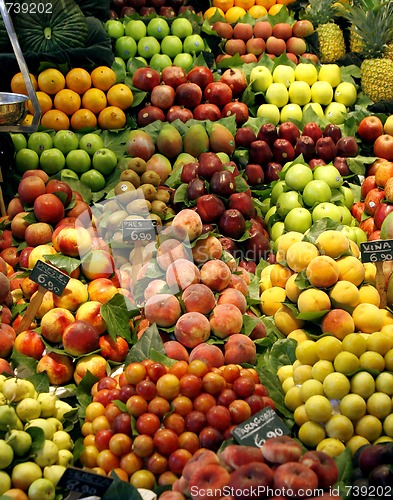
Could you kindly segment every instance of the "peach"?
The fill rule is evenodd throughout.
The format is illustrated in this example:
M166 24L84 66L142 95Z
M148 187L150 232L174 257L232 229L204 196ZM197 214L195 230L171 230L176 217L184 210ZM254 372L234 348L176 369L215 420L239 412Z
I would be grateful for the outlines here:
M68 325L65 329L63 333L62 341L65 352L75 357L90 353L99 348L99 333L95 327L85 321L77 320Z
M169 238L162 241L158 247L157 252L157 258L156 256L157 263L161 269L166 270L170 264L174 262L179 259L183 259L192 260L192 255L189 249L187 249L183 243L178 240L174 238Z
M208 464L195 467L194 472L189 480L189 485L193 500L202 500L205 496L204 492L210 489L213 491L224 491L224 487L230 484L231 476L227 470L222 466L218 464ZM273 475L272 471L270 475Z
M175 326L174 335L179 342L186 347L193 348L202 342L206 342L210 335L210 324L208 319L202 314L198 312L187 312L178 319Z
M14 373L12 368L9 362L2 358L0 358L0 374L6 374L13 375Z
M310 450L303 454L303 455L300 459L300 463L304 464L316 473L318 477L318 486L322 488L326 489L334 485L338 479L339 475L339 471L336 463L333 458L326 453L315 450Z
M333 335L340 340L342 340L349 334L355 332L355 324L352 317L350 313L345 310L341 309L333 309L326 314L323 318L321 324L321 329L323 333L329 333Z
M0 252L0 256L4 261L5 262L14 268L18 266L19 262L19 253L18 248L10 246L10 247L4 249ZM3 235L4 233L6 231L3 231Z
M229 285L231 277L231 271L227 264L220 260L211 260L203 264L200 271L201 282L207 286L213 291L221 291Z
M181 228L186 230L189 241L192 241L199 237L202 233L202 221L198 213L193 210L189 209L183 209L173 218L172 222L172 226Z
M42 356L45 349L45 346L39 334L32 330L25 330L18 335L15 339L14 347L15 351L38 360L40 360Z
M313 491L318 487L318 477L313 470L301 463L297 462L288 462L278 466L274 474L274 488L281 489L282 491L291 490L294 498L298 498L300 493L306 490Z
M161 279L154 279L148 283L144 291L144 299L147 300L153 296L159 294L163 290L164 290L167 285L166 281L165 281Z
M9 325L4 324L0 324L0 358L7 358L11 353L14 346L16 335L14 328Z
M68 383L72 378L74 371L74 366L72 360L69 356L51 352L44 355L39 361L36 369L37 373L46 372L48 378L51 385L64 385Z
M124 361L128 353L129 348L128 343L124 338L118 336L114 339L108 334L102 335L99 339L99 346L101 350L101 354L104 358L114 362L120 363Z
M245 314L247 307L247 302L245 296L238 290L234 288L227 288L222 291L217 301L217 304L231 304L235 305L239 309L242 314Z
M283 335L287 336L294 330L302 328L304 325L304 321L300 319L296 318L296 316L292 309L283 304L276 312L274 315L274 321L276 326L280 331Z
M46 223L42 222L38 222L29 225L26 229L25 234L25 240L28 246L36 247L36 246L49 243L52 241L52 235L53 231L50 225Z
M242 314L238 308L231 304L223 304L215 306L210 317L210 325L212 333L219 338L223 339L229 336L240 332L243 324L243 319Z
M27 220L24 219L29 215L29 212L19 212L19 213L15 215L11 222L11 229L13 237L18 240L24 240L25 236L25 234L27 227L32 223Z
M183 470L182 475L185 481L189 481L195 470L201 466L212 465L218 465L220 462L218 457L216 453L211 450L200 448L194 453L191 459L187 462Z
M60 343L62 340L62 336L63 332L67 326L71 323L75 321L73 314L67 309L63 308L53 308L44 315L41 320L41 334L47 341L55 343Z
M289 436L278 436L266 440L266 441L261 448L261 452L264 459L275 464L282 464L288 462L295 462L299 461L302 455L302 448L300 444Z
M53 255L57 253L55 249L51 246L47 244L43 244L45 245L37 245L39 246L33 248L29 255L28 262L28 268L33 269L38 260L44 261L45 263L45 256L48 255Z
M159 294L152 297L146 301L144 311L146 319L151 323L156 323L157 325L165 328L174 326L181 315L181 309L179 301L174 295L168 294Z
M319 288L329 288L335 284L339 278L340 270L335 260L328 256L324 255L321 255L314 258L308 265L306 269L306 275L312 286Z
M330 291L329 294L333 307L340 308L352 313L353 309L358 305L360 301L360 297L359 290L356 285L349 281L345 280L339 280Z
M54 295L53 299L55 307L64 308L70 311L76 311L80 305L86 302L89 298L88 289L82 282L74 278L70 278L70 279L61 296Z
M313 259L319 255L319 252L317 247L311 243L302 241L293 243L287 250L286 253L286 260L289 267L295 272L299 272L306 268Z
M217 237L211 235L206 238L198 240L192 249L192 254L195 264L202 264L209 260L216 259L220 259L222 255L223 251L222 245L220 241Z
M107 363L106 359L102 356L95 354L90 354L92 355L85 356L78 360L75 367L74 376L74 380L77 385L79 384L88 371L93 375L100 379L105 377L107 375L106 370Z
M224 347L225 351L224 360L225 358L225 364L240 363L249 363L255 365L256 361L256 345L250 338L243 334L234 334L230 335Z
M106 331L107 327L106 323L101 313L101 309L102 303L98 301L93 301L89 301L84 303L79 306L75 314L75 319L78 321L84 321L88 323L94 327L100 335Z
M259 462L264 463L264 459L262 454L261 449L253 446L239 445L232 444L227 446L223 451L219 453L219 458L221 463L230 470L234 470L246 463L253 462Z
M274 476L273 471L267 464L260 462L250 462L239 466L236 470L231 473L230 478L229 486L235 490L233 491L268 491L272 488Z
M196 283L198 284L193 284L186 287L182 294L182 299L186 312L199 312L202 314L209 314L212 310L216 304L216 301L213 293L211 289L205 285L201 283Z
M103 303L107 303L118 291L117 287L113 283L110 279L106 278L97 278L88 283L87 290L90 300L97 301Z
M229 283L228 288L232 288L237 290L241 292L245 297L248 295L248 286L246 281L242 276L235 274L231 274L231 278Z
M30 299L33 294L38 290L38 284L33 281L28 277L25 277L22 282L20 286L21 289L25 298Z
M201 360L205 362L209 366L218 368L224 365L224 357L223 353L219 347L213 344L201 343L194 348L191 352L189 358L189 363L195 359Z
M194 263L186 259L179 259L169 265L166 271L166 279L167 283L170 288L178 290L178 289L183 290L192 284L196 284L200 282L200 272Z
M165 351L167 356L170 358L181 361L187 361L188 363L189 358L189 354L187 350L180 342L174 340L170 340L164 343L164 345Z
M11 311L6 305L2 305L0 312L0 323L10 325L12 321L12 315Z
M313 288L309 288L301 292L298 298L297 305L300 313L315 312L319 312L323 311L330 310L331 306L329 295L323 291Z
M19 213L24 211L24 208L19 198L15 197L10 200L10 201L7 207L7 214L9 218L10 221Z
M49 311L53 309L54 305L53 298L54 296L52 292L48 291L44 293L44 295L41 303L36 313L36 317L40 319ZM32 301L38 292L36 292L32 295L31 299Z
M340 271L339 280L343 280L348 281L352 283L356 286L359 286L363 281L365 277L365 269L363 265L359 259L353 256L345 256L335 260L338 266Z
M65 225L58 233L53 242L54 247L60 252L67 256L80 258L86 255L92 248L92 238L88 230L83 227L78 227Z
M380 309L374 304L360 303L355 308L352 313L352 317L355 325L356 330L365 333L371 333L380 331L383 326L383 316Z
M100 278L108 278L114 274L115 268L114 261L112 255L108 252L104 250L98 249L90 252L82 259L82 263L81 265L83 273L88 280L92 280Z

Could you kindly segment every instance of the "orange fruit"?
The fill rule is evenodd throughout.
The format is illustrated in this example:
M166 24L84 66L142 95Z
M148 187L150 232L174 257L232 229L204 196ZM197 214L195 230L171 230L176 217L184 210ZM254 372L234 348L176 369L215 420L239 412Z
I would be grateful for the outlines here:
M21 122L20 125L26 126L30 126L32 124L33 116L32 114L28 113L25 117Z
M116 84L109 89L107 93L107 100L110 105L116 106L123 110L124 110L130 107L133 101L133 94L130 88L124 84L120 83Z
M79 109L81 105L81 99L79 95L72 90L68 89L63 89L56 94L54 98L54 107L68 115L71 115Z
M210 8L206 10L203 16L204 18L210 20L210 18L214 16L217 12L223 17L225 17L225 14L223 10L217 7L210 7Z
M258 5L262 6L266 8L266 10L269 10L273 5L277 3L276 0L256 0L255 4Z
M56 131L61 130L65 130L69 129L70 122L69 118L62 110L53 109L46 112L41 118L41 124L44 128L51 129Z
M96 114L100 113L107 105L107 99L105 93L101 90L97 88L91 88L84 93L82 97L82 107L88 109Z
M273 16L277 14L284 6L283 4L279 4L277 3L271 7L268 11L269 14Z
M123 110L116 106L108 106L99 113L98 119L98 123L101 129L116 129L123 128L126 123L126 116Z
M232 7L234 6L234 0L213 0L212 5L214 7L216 7L222 10L224 13Z
M255 0L235 0L234 5L242 8L246 10L248 10L253 6L255 5Z
M12 92L15 93L23 94L24 95L28 95L28 94L23 77L21 72L15 74L11 80L11 84L10 84ZM33 85L34 90L38 90L38 84L36 79L34 75L30 73L29 73L31 81Z
M67 73L66 77L66 87L74 91L79 94L83 94L85 92L91 87L92 83L91 77L88 71L82 68L73 68Z
M36 94L41 110L42 115L43 114L47 111L53 108L53 105L52 100L50 96L44 92L40 91L37 91ZM28 100L27 104L29 112L33 115L34 114L34 110L32 104L30 100Z
M267 15L267 10L265 7L258 5L253 5L248 11L248 12L253 18L258 19Z
M116 75L114 71L110 67L104 66L100 66L96 68L91 72L91 78L93 86L104 91L106 91L115 84L116 80Z
M242 17L246 14L246 10L241 7L237 6L233 6L225 13L225 17L228 23L234 23L236 22Z
M80 130L86 128L95 128L97 124L97 119L94 113L88 109L81 108L75 112L71 117L70 123L73 130Z
M48 94L53 95L65 88L65 78L63 74L58 70L54 68L48 68L40 73L38 76L38 89Z
M22 489L16 488L12 488L5 492L4 491L4 495L8 498L16 500L28 500L28 496L27 495Z
M276 2L277 4L288 5L293 3L297 0L277 0Z

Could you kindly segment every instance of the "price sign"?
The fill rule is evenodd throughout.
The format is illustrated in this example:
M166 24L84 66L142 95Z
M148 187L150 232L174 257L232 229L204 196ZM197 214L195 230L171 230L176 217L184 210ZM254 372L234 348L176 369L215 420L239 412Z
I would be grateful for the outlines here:
M42 287L56 295L60 296L63 292L71 277L69 276L55 268L55 267L49 264L42 261L38 260L32 271L30 275L30 279Z
M382 262L389 261L393 260L393 240L374 240L360 243L360 247L362 260L363 263L370 262L374 263L378 262Z
M268 406L234 428L232 434L237 443L243 445L255 446L261 448L267 439L290 434L289 430L271 407Z
M148 219L127 219L122 222L122 232L124 241L139 242L147 241L148 242L152 241L156 239L156 221Z
M86 496L93 496L102 497L108 489L112 483L113 479L108 477L88 472L84 470L72 467L68 467L58 482L58 486L68 491L83 493Z

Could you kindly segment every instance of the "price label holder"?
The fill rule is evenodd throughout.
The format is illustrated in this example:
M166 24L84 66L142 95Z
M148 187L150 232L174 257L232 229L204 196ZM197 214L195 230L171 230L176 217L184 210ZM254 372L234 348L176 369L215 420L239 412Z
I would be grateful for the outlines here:
M156 240L156 221L149 219L127 219L122 222L122 229L123 241L130 243L130 242L134 243L135 251L132 264L132 280L135 285L136 279L139 271L143 265L142 246L142 242L150 242Z
M272 408L268 406L234 428L232 434L237 443L241 445L255 446L259 448L264 444L267 439L290 434L290 431Z
M83 494L84 497L96 497L101 498L106 492L113 482L112 478L88 472L84 470L72 467L68 467L58 482L58 486L72 493L67 498L68 500L80 498Z
M63 292L69 281L70 277L53 266L45 262L38 260L30 274L29 278L39 285L37 293L31 301L26 311L22 320L17 328L16 333L18 334L27 329L34 318L42 302L45 293L48 291L52 292L56 295L60 296Z
M383 262L392 261L393 259L393 240L374 240L360 243L361 258L363 263L369 263L367 262L375 263L376 267L376 287L381 299L380 307L385 309L387 302L385 280L383 269Z

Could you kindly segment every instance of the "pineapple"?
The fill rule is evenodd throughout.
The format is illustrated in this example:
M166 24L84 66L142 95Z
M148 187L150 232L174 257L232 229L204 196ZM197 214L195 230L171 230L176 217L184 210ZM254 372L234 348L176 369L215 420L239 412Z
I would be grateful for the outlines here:
M338 12L335 0L310 0L306 10L305 17L316 27L316 31L318 35L319 45L319 58L321 63L333 63L344 56L346 52L344 37L341 28L334 22L334 18L337 16Z
M393 41L393 4L390 0L383 2L377 0L373 0L372 6L368 0L363 0L358 4L352 6L348 12L344 15L351 23L351 30L359 36L361 41L361 48L360 57L363 59L361 65L361 87L366 96L375 102L383 100L393 100L393 81L390 77L393 73L393 60L387 56L392 53L392 46L387 45Z

